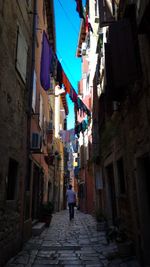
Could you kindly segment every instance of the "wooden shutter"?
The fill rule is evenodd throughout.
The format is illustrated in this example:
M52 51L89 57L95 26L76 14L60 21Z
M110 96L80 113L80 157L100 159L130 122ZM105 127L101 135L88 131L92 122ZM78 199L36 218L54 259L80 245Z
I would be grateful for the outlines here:
M115 20L109 7L107 0L99 0L99 11L100 23L100 27L108 26L109 25L115 21Z
M21 76L21 78L22 78L25 83L26 81L26 76L27 60L27 56L28 48L27 43L23 34L21 30L21 28L22 27L18 26L17 43L17 48L16 63L16 67Z
M105 56L106 72L107 96L111 96L113 100L118 100L124 96L126 88L136 80L138 76L135 50L132 34L131 27L129 20L125 19L120 21L119 21L110 26L108 43L105 46Z
M135 52L131 27L129 20L124 19L124 20L118 22L110 26L110 29L109 34L111 47L112 65L114 84L115 88L123 87L134 81L137 77L137 70Z

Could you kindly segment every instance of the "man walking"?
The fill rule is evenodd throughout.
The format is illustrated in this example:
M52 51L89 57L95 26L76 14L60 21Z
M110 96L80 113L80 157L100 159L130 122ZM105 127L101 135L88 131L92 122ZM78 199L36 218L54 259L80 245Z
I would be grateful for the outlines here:
M74 217L74 208L76 201L76 195L74 191L72 189L72 185L69 185L69 188L67 190L66 195L69 208L69 217L71 221Z

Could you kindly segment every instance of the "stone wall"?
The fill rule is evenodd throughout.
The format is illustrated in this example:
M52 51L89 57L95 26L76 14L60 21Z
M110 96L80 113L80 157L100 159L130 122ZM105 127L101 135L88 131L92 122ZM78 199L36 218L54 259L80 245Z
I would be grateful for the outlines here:
M133 240L136 253L140 258L141 250L147 250L146 241L150 235L149 229L147 229L147 236L145 239L141 226L140 218L141 208L138 201L141 197L138 191L138 181L139 174L138 163L138 159L144 157L144 155L149 155L150 147L150 121L149 116L150 104L150 89L149 85L150 79L149 75L150 65L149 57L150 49L146 35L139 35L141 60L142 64L142 73L135 85L131 87L125 100L120 103L119 110L114 113L110 119L111 123L109 125L109 131L103 131L103 135L106 137L101 139L101 145L102 151L101 155L104 169L111 165L112 163L114 172L115 195L115 199L117 210L117 217L121 216L128 233L129 238ZM126 184L126 191L124 195L119 194L118 189L118 180L116 168L116 162L121 157L123 158L125 182ZM108 184L106 171L104 172L106 197L107 199L107 188ZM143 170L143 174L139 179L144 180L145 175ZM146 208L144 205L142 208L146 213ZM147 193L143 191L142 193L144 197ZM109 202L106 200L106 209ZM147 221L149 219L147 213ZM147 200L144 199L143 203ZM104 143L103 141L108 141Z
M0 219L1 217L0 224L0 247L1 251L0 256L0 266L3 266L8 259L18 252L21 246L21 234L19 213L13 211L9 209L4 210L6 211L0 211Z
M3 266L4 262L8 260L20 247L22 238L24 209L24 188L26 176L27 152L27 119L28 99L30 72L32 24L33 16L29 12L32 8L27 5L27 1L16 1L18 0L11 1L8 0L0 2L0 56L1 60L0 69L0 144L0 223L0 252L1 250L0 266ZM27 44L28 49L27 64L27 73L25 82L22 78L16 67L18 26L19 24ZM13 171L9 175L9 165L10 159L14 160L17 167L17 171L14 175L16 180L13 197L8 197L7 187L8 181L8 175L10 180L12 179Z

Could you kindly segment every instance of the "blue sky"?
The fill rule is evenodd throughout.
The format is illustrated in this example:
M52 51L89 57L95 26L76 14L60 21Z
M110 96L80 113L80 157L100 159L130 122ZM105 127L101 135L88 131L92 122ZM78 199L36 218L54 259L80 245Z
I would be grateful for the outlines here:
M56 53L60 62L61 62L63 68L67 76L73 87L76 91L77 93L77 86L78 82L81 78L81 59L76 57L76 53L78 42L81 19L80 20L79 15L76 11L76 4L75 0L54 0L55 19L56 37ZM67 119L68 129L70 129L74 127L74 105L72 101L70 99L68 94L67 93L67 98L69 109L69 114Z

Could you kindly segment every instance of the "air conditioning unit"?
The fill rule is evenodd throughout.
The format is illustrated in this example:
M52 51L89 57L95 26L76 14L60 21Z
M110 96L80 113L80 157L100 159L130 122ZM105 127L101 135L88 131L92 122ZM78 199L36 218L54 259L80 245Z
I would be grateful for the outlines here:
M32 133L31 148L33 150L41 150L41 145L42 141L41 143L41 137L40 133Z

